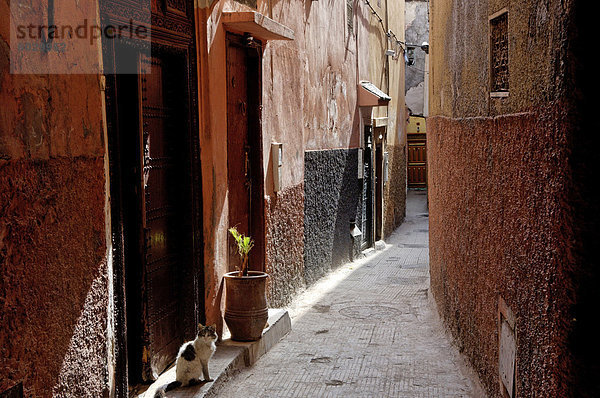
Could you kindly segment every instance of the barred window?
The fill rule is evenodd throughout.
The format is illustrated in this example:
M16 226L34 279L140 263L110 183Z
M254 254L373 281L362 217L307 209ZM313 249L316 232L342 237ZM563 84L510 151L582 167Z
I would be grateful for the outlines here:
M508 12L503 12L502 14L490 19L490 42L491 92L509 92L509 73L508 50Z

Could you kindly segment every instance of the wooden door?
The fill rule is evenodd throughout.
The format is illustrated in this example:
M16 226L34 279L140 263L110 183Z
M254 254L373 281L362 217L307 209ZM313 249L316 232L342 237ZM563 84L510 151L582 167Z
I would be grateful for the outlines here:
M189 149L186 145L186 104L181 102L181 94L185 93L185 70L181 60L174 56L153 53L152 57L142 57L139 78L141 113L140 111L142 167L141 184L143 241L142 300L142 328L144 332L142 361L145 379L153 379L152 375L160 374L172 361L185 337L183 303L186 298L179 296L187 289L182 289L187 265L191 258L191 232L188 176L189 172L185 154Z
M115 249L115 301L117 317L117 376L120 392L125 384L134 385L140 382L154 380L175 359L179 346L195 334L197 322L204 320L202 261L202 191L200 175L197 111L194 9L192 1L152 0L151 53L147 52L148 44L142 45L134 40L117 45L103 40L104 63L115 66L124 61L137 60L137 73L129 75L106 75L106 91L111 181L111 214ZM128 12L135 13L136 9L126 0L108 0L101 2L102 24L113 24L129 17Z
M250 46L244 37L233 34L227 34L227 148L229 227L235 226L240 233L251 236L255 243L249 257L249 269L264 271L264 249L262 142L260 127L260 73L261 49L254 42ZM242 264L233 237L228 236L229 258L229 271L237 269Z
M425 188L427 185L427 169L426 165L427 161L426 134L407 134L408 153L407 170L408 188Z

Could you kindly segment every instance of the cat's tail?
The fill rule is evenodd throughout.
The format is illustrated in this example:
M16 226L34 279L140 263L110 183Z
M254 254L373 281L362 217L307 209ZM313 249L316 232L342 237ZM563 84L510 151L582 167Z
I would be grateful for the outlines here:
M166 394L165 393L174 389L181 386L182 382L178 381L174 381L162 387L158 389L157 388L154 398L166 398Z

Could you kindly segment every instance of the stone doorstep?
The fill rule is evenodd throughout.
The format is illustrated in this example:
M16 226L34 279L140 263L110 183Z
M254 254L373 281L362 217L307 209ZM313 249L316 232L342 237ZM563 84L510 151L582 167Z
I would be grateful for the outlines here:
M219 344L215 353L209 362L209 372L214 381L190 387L182 387L169 392L165 395L170 398L198 398L209 396L214 392L234 374L242 368L251 366L263 355L282 339L291 329L291 320L287 310L281 309L269 309L268 327L263 332L262 339L252 342L237 342L227 338ZM175 366L172 366L164 373L141 394L137 395L137 398L153 398L157 388L166 385L175 379Z

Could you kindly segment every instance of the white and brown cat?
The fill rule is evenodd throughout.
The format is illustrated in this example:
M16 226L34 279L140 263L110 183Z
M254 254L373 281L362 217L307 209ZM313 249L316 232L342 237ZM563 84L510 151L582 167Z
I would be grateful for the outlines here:
M192 341L187 342L182 345L177 356L176 363L176 380L157 390L154 397L159 398L166 397L165 392L176 388L182 386L196 385L202 382L209 382L213 381L209 375L208 363L216 349L215 343L218 338L215 325L209 326L205 326L199 324L197 337ZM204 380L200 379L202 376Z

